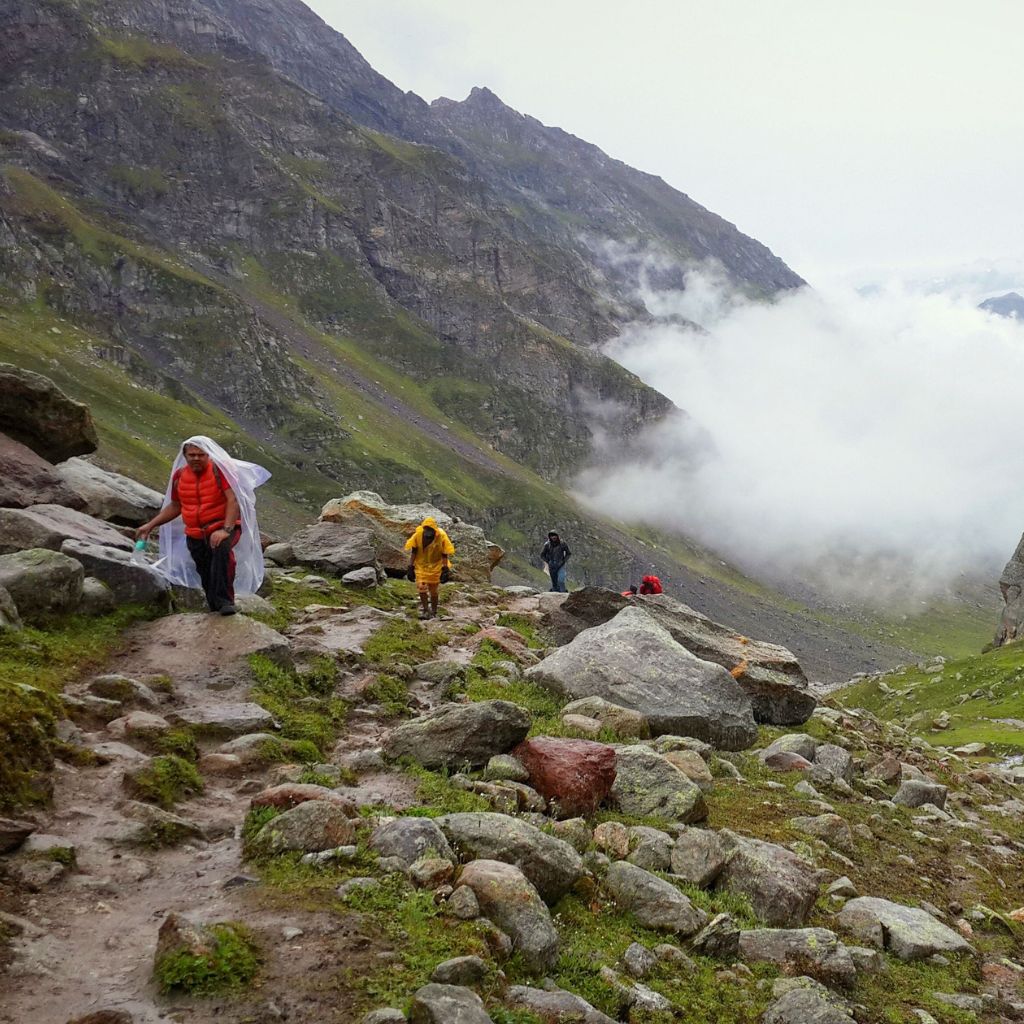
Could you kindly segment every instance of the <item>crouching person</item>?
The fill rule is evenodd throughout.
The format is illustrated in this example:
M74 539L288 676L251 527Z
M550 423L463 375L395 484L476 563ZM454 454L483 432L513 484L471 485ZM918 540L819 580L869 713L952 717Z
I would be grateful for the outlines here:
M154 529L160 528L160 560L155 564L174 585L203 589L209 610L224 615L235 614L235 593L255 593L263 582L264 564L255 508L255 489L271 476L260 466L231 458L217 443L204 436L195 436L184 442L174 463L161 512L135 532L138 539L147 539Z
M439 586L450 579L450 558L456 551L445 531L440 528L432 517L426 517L404 546L410 553L408 578L416 582L421 605L420 619L432 619L438 614Z

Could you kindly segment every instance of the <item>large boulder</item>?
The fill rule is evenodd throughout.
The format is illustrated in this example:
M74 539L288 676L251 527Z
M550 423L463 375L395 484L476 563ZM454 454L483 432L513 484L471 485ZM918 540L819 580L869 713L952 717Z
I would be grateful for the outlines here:
M583 873L583 862L575 849L566 842L548 834L520 819L498 813L484 812L467 812L444 815L436 820L442 832L463 860L476 859L496 860L516 865L536 888L546 902L553 904L574 886Z
M702 820L707 817L707 806L701 788L665 757L642 745L620 746L616 752L616 775L611 790L612 800L623 813L641 817L651 817L687 824Z
M99 580L109 588L118 603L147 604L167 604L170 599L170 585L160 572L148 564L133 562L131 553L123 550L75 540L66 540L61 546L61 551L81 563L89 576Z
M751 703L732 676L721 666L697 658L674 640L670 633L639 608L628 607L606 624L587 630L527 671L527 678L558 693L575 698L597 696L645 715L655 736L666 733L696 737L724 749L737 750L753 744L757 734Z
M480 997L469 988L458 985L430 983L417 990L413 997L409 1018L410 1024L491 1024L491 1019ZM403 1014L400 1019L406 1020Z
M435 820L427 818L411 817L400 817L376 827L370 837L369 846L381 857L398 857L407 867L425 855L454 861L455 857L447 839Z
M293 535L290 541L295 562L321 572L342 576L357 569L376 566L377 560L371 531L363 528L347 526L332 522L317 522L302 529Z
M472 766L481 768L494 755L508 752L526 737L532 722L530 711L507 701L490 700L468 704L444 704L428 714L400 725L393 729L384 742L384 754L392 759L408 757L428 768Z
M838 915L839 928L850 933L858 940L889 951L903 961L924 959L935 954L972 952L971 947L963 936L936 919L924 909L906 906L875 897L857 897L847 902Z
M344 808L328 801L310 800L299 804L273 818L256 835L252 845L254 850L262 854L277 854L289 851L317 852L351 844L355 841L355 822L347 817Z
M495 860L478 859L465 866L458 878L458 884L473 890L483 914L493 922L511 938L514 951L518 953L527 969L540 973L548 971L553 967L558 955L559 937L544 901L522 871L514 865Z
M70 398L49 378L6 363L0 363L0 430L52 463L93 452L98 448L98 435L88 407Z
M60 464L56 470L64 484L84 500L84 511L97 518L124 525L137 526L151 519L163 505L164 494L123 475L106 470L83 458L75 457Z
M721 873L724 868L727 857L726 845L714 830L701 828L688 828L679 833L670 855L670 865L672 873L686 882L705 888L711 885Z
M311 605L301 612L294 623L286 632L292 643L292 648L296 656L305 657L325 656L332 658L342 655L362 655L363 645L383 626L394 618L394 614L369 606L361 605L351 610L323 605Z
M85 499L63 480L58 470L28 447L0 432L0 507L24 508L38 504L54 504L81 509L85 507Z
M724 831L718 834L731 847L725 865L716 882L716 887L747 896L755 915L773 927L791 928L803 925L817 898L820 883L818 869L782 846L755 839L743 837Z
M0 554L32 548L46 548L57 551L67 539L130 551L133 544L126 536L113 527L76 510L53 504L42 504L23 509L0 508Z
M19 631L23 625L19 612L12 596L4 587L0 585L0 634L9 631Z
M757 929L741 932L739 942L739 953L747 962L764 962L777 964L788 974L809 974L829 985L851 985L856 977L856 966L849 952L833 931L822 928L803 928L799 929Z
M613 1019L595 1008L578 995L561 989L543 989L522 985L515 985L510 987L504 997L505 1005L512 1009L524 1010L545 1024L609 1024L616 1024Z
M608 745L585 740L547 737L535 737L524 741L513 750L513 754L528 772L530 785L546 799L557 817L568 818L592 813L608 795L616 776L616 751Z
M893 798L893 802L899 805L913 808L931 804L941 809L945 807L948 792L948 788L941 784L922 779L907 779L902 782Z
M604 887L620 909L631 912L642 926L685 936L692 935L705 924L708 916L672 884L638 866L626 861L617 861L610 866L604 878Z
M433 517L441 528L448 534L456 549L453 563L457 580L464 582L489 582L491 570L500 562L504 554L501 548L487 540L481 528L454 518L428 504L406 505L390 505L378 494L368 491L358 491L341 498L328 501L321 513L321 521L367 530L371 533L377 559L391 575L402 575L408 564L408 554L404 549L404 543L426 517Z
M277 726L272 714L259 705L251 702L207 704L180 708L168 713L166 717L171 724L189 727L205 735L228 737L260 732Z
M21 618L28 622L37 622L53 615L69 613L77 609L82 595L85 574L82 564L59 552L41 548L31 549L0 555L0 589L7 591Z
M816 699L810 691L808 681L796 657L786 647L746 637L700 613L666 594L627 597L603 588L588 587L572 593L559 607L548 610L547 624L560 644L567 644L582 631L609 621L627 607L641 608L670 633L674 640L700 659L718 664L731 672L751 699L755 718L759 722L778 725L799 724L807 720L816 705Z

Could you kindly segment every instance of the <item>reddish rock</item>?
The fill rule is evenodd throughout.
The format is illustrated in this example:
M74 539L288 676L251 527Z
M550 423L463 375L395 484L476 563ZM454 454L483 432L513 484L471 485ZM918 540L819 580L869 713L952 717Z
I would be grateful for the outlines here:
M468 646L472 649L477 649L487 640L512 658L531 664L537 660L537 654L527 647L520 634L511 628L498 626L489 626L476 633L470 638Z
M531 785L546 798L557 811L559 817L571 817L592 813L608 795L616 777L616 757L614 749L607 745L587 740L544 737L538 737L521 742L512 752L529 773Z
M765 766L779 771L791 771L795 770L806 771L812 767L811 762L795 752L789 751L779 751L768 756L764 761Z
M310 784L287 783L265 789L252 798L251 803L252 808L268 806L283 809L288 809L308 801L325 801L343 809L346 815L353 817L358 815L357 807L351 799L326 787Z

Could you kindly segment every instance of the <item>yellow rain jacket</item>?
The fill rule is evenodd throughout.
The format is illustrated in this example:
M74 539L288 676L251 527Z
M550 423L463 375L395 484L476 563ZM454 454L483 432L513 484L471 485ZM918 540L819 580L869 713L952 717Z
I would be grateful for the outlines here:
M453 556L455 549L447 534L437 524L434 518L427 516L406 543L404 549L415 552L414 560L417 582L424 583L439 583L442 569L444 556ZM423 541L423 531L425 527L432 527L436 533L434 540L430 545L425 547Z

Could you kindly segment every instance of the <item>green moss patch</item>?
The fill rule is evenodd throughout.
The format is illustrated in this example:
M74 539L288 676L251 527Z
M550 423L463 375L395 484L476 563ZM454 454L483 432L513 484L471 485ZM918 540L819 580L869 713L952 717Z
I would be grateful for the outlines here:
M200 953L181 950L170 952L159 958L154 966L154 976L162 994L179 992L200 996L208 996L239 989L250 982L259 971L260 955L252 936L244 926L236 923L222 923L209 926L207 930L213 940L209 948Z
M141 800L154 803L168 809L183 799L203 792L203 781L193 763L181 757L172 754L155 757L147 764L126 774L125 783L132 795Z
M395 717L405 714L409 711L409 695L407 686L402 680L394 676L382 673L378 678L364 688L363 695L367 701L380 704L386 716Z
M328 658L318 658L311 670L303 671L282 668L263 655L254 655L249 660L255 679L253 699L273 714L281 727L281 737L290 740L305 741L314 745L319 753L318 760L327 753L344 726L347 714L347 703L333 696L337 681L338 665Z
M414 664L431 659L438 649L448 642L449 636L442 630L428 630L414 620L393 619L382 626L363 646L364 658L367 663L381 666L386 669L399 663Z

